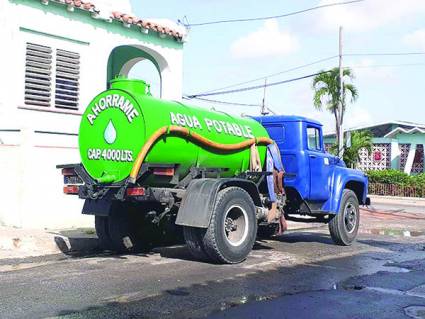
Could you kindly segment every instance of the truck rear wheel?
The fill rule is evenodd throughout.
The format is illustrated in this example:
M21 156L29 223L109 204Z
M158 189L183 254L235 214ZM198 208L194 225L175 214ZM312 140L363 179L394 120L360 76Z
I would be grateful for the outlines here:
M351 244L355 239L357 235L359 227L360 215L359 205L357 197L355 193L351 190L345 189L342 195L340 207L338 214L335 215L329 223L329 228L330 234L333 240L336 244L341 245L347 246Z
M108 217L106 216L95 216L95 228L99 241L99 245L102 249L111 250L112 248L112 242L109 233L109 228Z
M252 248L255 242L257 230L257 224L254 204L252 199L246 191L238 187L230 187L220 191L217 196L208 228L196 230L191 228L185 228L185 238L189 249L195 257L200 255L201 259L205 255L211 260L218 263L227 263L231 264L241 262L246 259Z
M199 260L204 261L208 261L209 257L205 251L203 241L203 237L205 233L205 229L195 227L183 226L183 232L185 241L188 248L193 257Z
M146 210L142 207L132 206L126 203L115 206L108 218L108 225L109 237L110 237L113 250L119 253L130 253L144 251L150 248L150 242L152 235L144 229L145 222L144 217Z

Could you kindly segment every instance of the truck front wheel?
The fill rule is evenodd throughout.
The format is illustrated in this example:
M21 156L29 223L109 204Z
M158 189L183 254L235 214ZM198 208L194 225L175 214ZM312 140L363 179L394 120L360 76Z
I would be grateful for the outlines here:
M357 235L359 227L360 216L359 205L357 197L354 192L348 189L345 189L342 195L339 212L330 220L329 224L329 228L330 234L333 240L336 244L341 245L347 246L351 244L355 239Z
M257 224L254 204L252 199L246 191L238 187L230 187L222 190L218 193L211 217L210 223L208 229L199 229L185 228L185 237L189 249L195 257L199 257L208 256L210 260L220 263L227 263L231 264L241 262L246 259L252 248L255 242L257 230Z

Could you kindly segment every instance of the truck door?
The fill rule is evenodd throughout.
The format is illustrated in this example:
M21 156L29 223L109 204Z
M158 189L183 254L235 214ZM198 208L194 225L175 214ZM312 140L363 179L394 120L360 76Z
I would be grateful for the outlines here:
M310 168L310 193L309 200L314 201L326 201L329 197L330 160L329 155L325 151L323 146L321 128L311 124L307 124L307 151Z

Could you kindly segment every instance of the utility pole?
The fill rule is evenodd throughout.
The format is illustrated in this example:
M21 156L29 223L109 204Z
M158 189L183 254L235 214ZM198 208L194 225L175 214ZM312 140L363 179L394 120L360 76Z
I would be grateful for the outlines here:
M264 115L262 116L269 114L269 111L268 113L267 108L265 104L266 90L267 82L267 78L266 78L264 83L264 87L262 103L261 110L261 115Z
M341 159L342 158L344 150L343 122L342 124L343 118L343 101L344 95L343 97L344 92L343 85L344 85L343 78L343 70L342 51L343 47L342 40L342 26L340 26L339 29L339 88L340 86L339 99L337 119L337 124L338 132L335 133L339 136L338 143L338 155Z

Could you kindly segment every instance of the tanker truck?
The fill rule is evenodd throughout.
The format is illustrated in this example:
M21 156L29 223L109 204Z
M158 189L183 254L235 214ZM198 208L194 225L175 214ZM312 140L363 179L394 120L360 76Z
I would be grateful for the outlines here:
M78 141L81 163L58 165L64 177L63 193L77 196L85 201L81 213L95 216L95 229L103 248L122 253L135 252L147 249L154 241L166 242L180 233L192 255L198 259L219 263L239 263L246 259L258 236L269 236L286 230L286 220L327 223L331 237L336 244L349 245L356 239L360 218L359 205L368 205L370 201L367 196L368 182L366 175L360 171L347 168L342 160L325 151L321 123L299 116L284 116L238 117L222 112L187 105L180 102L157 99L150 94L148 85L142 80L118 78L111 81L109 89L96 96L87 107L81 118Z

